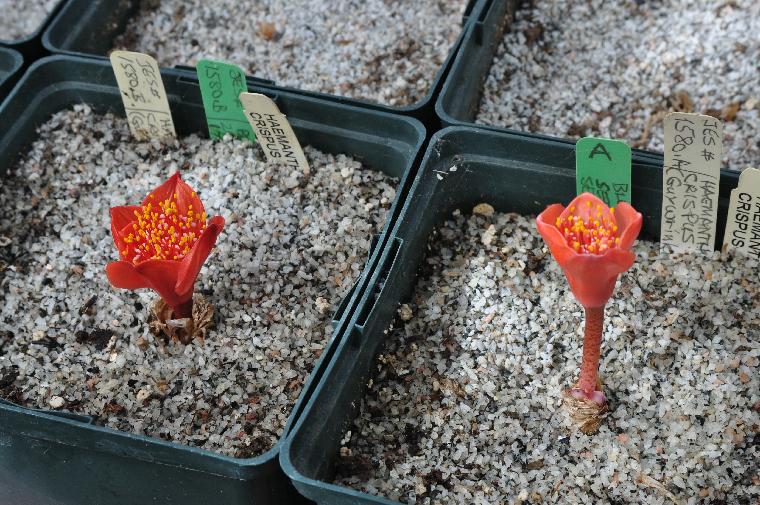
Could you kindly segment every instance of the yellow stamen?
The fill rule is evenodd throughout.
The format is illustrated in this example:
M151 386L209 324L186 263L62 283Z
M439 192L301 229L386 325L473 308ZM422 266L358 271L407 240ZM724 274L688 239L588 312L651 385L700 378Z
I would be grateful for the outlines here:
M135 220L132 224L133 232L123 238L126 248L121 253L125 258L135 263L151 259L167 259L180 260L188 253L206 227L206 214L193 209L193 204L188 205L186 215L179 215L177 203L178 197L175 193L154 207L153 202L148 202L139 209L134 211ZM155 199L154 195L150 194L149 199ZM191 227L194 231L190 232Z
M598 254L603 254L620 243L619 237L617 237L618 227L614 221L614 213L605 214L603 205L597 204L596 220L588 216L586 221L578 215L572 214L575 209L574 205L569 207L571 214L565 218L556 218L557 227L563 234L569 246L579 253ZM586 201L587 207L591 207L591 201ZM567 223L563 227L563 222Z

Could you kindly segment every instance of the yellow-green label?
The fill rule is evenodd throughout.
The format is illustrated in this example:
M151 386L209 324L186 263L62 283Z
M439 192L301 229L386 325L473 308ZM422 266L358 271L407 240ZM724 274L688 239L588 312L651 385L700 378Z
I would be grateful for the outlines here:
M210 138L222 138L226 132L239 139L255 140L255 135L247 119L239 98L240 93L247 92L247 87L244 72L238 66L227 63L208 60L202 60L197 63L196 68L208 124Z
M608 206L613 207L620 201L631 203L631 148L623 141L590 137L585 137L576 142L576 190L578 194L586 192L592 193L604 201Z

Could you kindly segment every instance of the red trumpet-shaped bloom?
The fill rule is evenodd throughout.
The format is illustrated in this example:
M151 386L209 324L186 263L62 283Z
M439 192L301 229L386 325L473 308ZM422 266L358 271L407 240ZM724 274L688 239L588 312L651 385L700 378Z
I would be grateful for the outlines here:
M210 253L224 225L224 219L218 215L208 220L203 204L197 195L181 178L178 171L164 183L149 194L140 205L115 207L110 209L112 235L121 259L108 265L106 271L110 283L115 287L133 290L141 288L150 288L157 292L172 309L174 318L191 317L193 288L197 276L203 264Z
M586 317L582 362L578 385L570 392L574 398L588 400L604 407L606 403L604 394L599 388L598 369L603 331L604 307L612 294L619 274L629 269L635 260L635 255L631 248L642 227L642 215L624 201L611 209L593 194L583 193L574 199L567 208L559 204L551 205L537 217L537 227L566 276L576 298L585 309Z
M593 194L583 193L575 198L566 208L559 204L551 205L537 217L537 228L548 245L553 256L564 271L576 299L586 308L604 307L611 296L618 276L632 266L635 256L631 248L641 229L643 217L630 204L623 202L611 209Z

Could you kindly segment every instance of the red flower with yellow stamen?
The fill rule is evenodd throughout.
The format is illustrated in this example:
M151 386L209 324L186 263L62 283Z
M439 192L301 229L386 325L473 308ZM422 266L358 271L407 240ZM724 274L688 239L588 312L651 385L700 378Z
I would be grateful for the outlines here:
M616 208L611 209L593 194L583 193L574 199L567 208L559 204L551 205L537 217L537 228L548 245L554 257L565 272L574 295L583 306L592 308L603 307L611 297L618 275L631 267L636 257L631 248L642 226L642 216L629 204L621 201Z
M565 273L573 293L586 311L583 361L578 388L573 393L604 404L604 395L598 389L598 366L602 334L604 307L612 294L619 274L629 269L635 260L635 254L631 248L641 229L643 218L629 203L621 202L612 210L593 194L583 193L575 198L567 208L559 204L551 205L537 217L537 228L549 247L552 254Z
M191 317L193 287L197 276L224 225L224 218L216 216L207 221L206 213L202 202L194 191L183 181L178 172L148 195L139 206L123 206L110 208L112 237L122 260L108 264L106 271L109 280L114 287L133 290L141 288L154 289L172 309L174 318Z

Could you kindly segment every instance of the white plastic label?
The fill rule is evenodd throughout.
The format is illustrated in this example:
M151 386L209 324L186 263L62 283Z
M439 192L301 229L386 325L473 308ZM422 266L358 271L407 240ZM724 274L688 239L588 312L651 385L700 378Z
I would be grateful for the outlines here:
M176 134L166 93L162 82L159 68L155 59L148 55L139 52L119 51L113 51L109 56L122 97L130 130L138 140L144 140L176 138Z
M741 252L760 260L760 170L753 168L747 168L741 173L738 185L731 193L725 232L722 247L723 251L733 250Z
M283 164L300 170L304 173L309 173L309 166L298 140L285 115L281 113L275 103L268 97L262 94L252 93L240 93L240 99L247 118L255 132L257 141L263 149L268 161Z
M723 131L721 122L710 116L686 113L671 113L665 118L664 135L663 198L661 224L661 245L668 245L677 250L690 249L706 253L712 252L715 243Z

